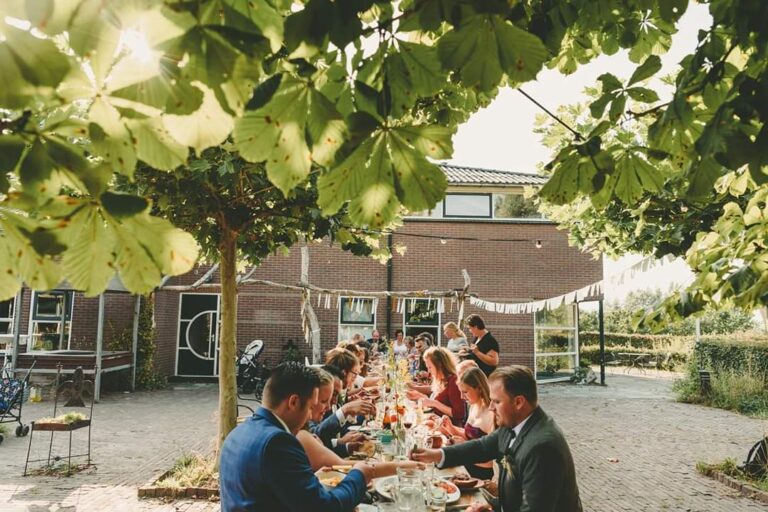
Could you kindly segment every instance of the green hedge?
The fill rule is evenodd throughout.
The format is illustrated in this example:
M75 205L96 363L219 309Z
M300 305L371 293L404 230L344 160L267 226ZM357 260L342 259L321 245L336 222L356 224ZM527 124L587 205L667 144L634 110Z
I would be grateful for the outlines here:
M692 346L694 342L694 338L690 336L659 335L641 334L605 333L605 343L606 347L631 347L645 351L660 349L668 347L678 351L682 351L686 348ZM599 345L599 333L592 331L579 332L579 340L581 345Z
M761 377L768 382L768 339L762 338L722 339L709 338L703 339L695 352L695 356L702 366L716 373L724 373L749 374Z
M655 349L645 349L626 345L627 346L618 346L606 347L606 361L610 361L612 358L610 354L618 352L627 353L646 353L651 354L652 358L660 362L659 369L673 371L679 368L687 362L691 354L690 350L675 350L667 348ZM582 345L580 349L580 362L583 362L596 365L600 363L600 356L599 345Z

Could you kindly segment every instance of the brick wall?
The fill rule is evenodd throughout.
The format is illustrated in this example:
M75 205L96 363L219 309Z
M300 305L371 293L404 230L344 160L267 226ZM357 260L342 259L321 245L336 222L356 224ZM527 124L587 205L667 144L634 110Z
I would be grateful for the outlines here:
M463 287L462 269L467 269L472 280L470 291L487 300L507 302L520 302L551 297L585 286L602 278L602 263L568 246L567 235L551 224L540 223L458 222L419 220L409 221L393 236L394 243L407 246L406 254L393 256L392 290L447 290ZM259 285L241 287L238 312L238 344L241 348L257 337L267 342L264 356L271 364L281 360L283 344L294 339L305 354L311 357L311 349L304 343L300 315L300 297L298 293ZM320 287L380 291L387 289L387 266L366 258L356 257L324 242L310 247L310 282ZM516 363L533 365L533 315L506 315L477 310L467 303L464 312L481 314L501 345L502 364ZM157 293L155 309L159 369L169 375L175 375L176 347L178 331L179 293L163 291ZM254 274L254 278L290 284L298 283L300 275L300 251L296 248L288 256L276 255L267 259ZM339 313L334 304L332 308L315 307L321 329L322 346L324 351L336 344ZM203 275L207 267L201 267L186 275L172 280L168 284L191 284ZM377 312L377 326L384 336L386 327L386 300L380 300ZM447 300L442 322L458 319L457 307ZM402 314L391 311L391 334L403 325ZM518 239L523 241L478 241L450 239L460 237L503 240ZM409 235L445 236L447 239L414 237ZM535 240L543 241L540 249L535 248ZM219 282L215 273L211 282Z

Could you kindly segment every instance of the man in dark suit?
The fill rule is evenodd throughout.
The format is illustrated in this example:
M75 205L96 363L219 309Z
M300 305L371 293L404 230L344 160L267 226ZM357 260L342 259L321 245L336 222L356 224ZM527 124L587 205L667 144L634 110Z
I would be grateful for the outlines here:
M489 378L491 405L499 428L491 434L475 440L438 450L415 450L412 456L413 460L437 463L439 468L473 464L495 459L499 462L499 509L503 512L582 512L573 460L567 443L559 427L538 405L536 384L533 372L527 367L514 365L497 369ZM472 510L492 510L488 506L472 508Z
M317 371L298 363L285 363L273 370L265 386L262 405L253 415L230 433L224 443L221 451L220 470L221 512L260 512L283 511L302 512L312 510L335 512L352 511L363 499L367 484L374 476L374 468L364 463L357 463L346 477L333 490L326 490L312 471L305 452L294 435L308 421L313 406L317 403L320 378Z
M368 415L375 415L375 407L369 402L361 400L354 400L334 409L330 407L321 419L311 418L308 429L319 438L327 448L331 449L342 458L346 458L358 448L367 437L359 432L346 432L347 416ZM338 396L342 389L344 378L344 372L334 365L325 365L321 368L333 376L333 394L331 398L332 405L338 401Z

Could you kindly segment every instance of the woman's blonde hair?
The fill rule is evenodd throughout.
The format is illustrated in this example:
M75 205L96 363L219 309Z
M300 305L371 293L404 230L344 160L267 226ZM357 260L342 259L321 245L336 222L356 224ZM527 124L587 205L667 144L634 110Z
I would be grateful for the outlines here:
M442 382L437 383L437 377L433 383L433 391L438 391L444 387L450 376L454 376L457 375L456 370L455 356L445 348L434 346L428 348L423 354L423 358L431 361L435 368L442 376ZM438 385L441 386L438 390Z
M467 369L462 375L461 382L465 385L477 390L480 394L484 407L488 407L490 404L490 394L488 381L484 372L477 367Z
M453 322L447 322L443 327L444 330L452 331L456 337L461 338L467 338L466 334L461 330L457 323Z

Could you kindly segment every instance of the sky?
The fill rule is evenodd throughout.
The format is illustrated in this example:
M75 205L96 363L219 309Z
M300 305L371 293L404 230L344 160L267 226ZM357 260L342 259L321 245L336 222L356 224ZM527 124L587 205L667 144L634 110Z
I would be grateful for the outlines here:
M464 124L460 126L454 140L454 158L450 160L452 164L529 173L535 173L539 164L549 161L551 154L533 131L537 115L544 112L514 89L506 88L500 92L495 100L486 108L476 113ZM556 111L558 106L571 104L586 100L585 87L596 87L598 76L608 71L622 79L627 79L637 66L628 59L627 52L623 51L611 56L602 56L579 68L574 74L566 76L555 70L542 70L534 82L524 84L522 89L551 111ZM659 76L673 72L681 59L696 47L698 30L709 26L711 19L705 5L690 3L687 11L681 20L678 33L674 36L670 51L661 56L663 66ZM690 278L691 273L683 261L652 270L647 274L606 290L606 301L620 300L632 290L642 288L659 288L665 291ZM630 255L617 261L604 259L604 277L619 273L641 259L640 255ZM660 84L651 82L653 88Z

